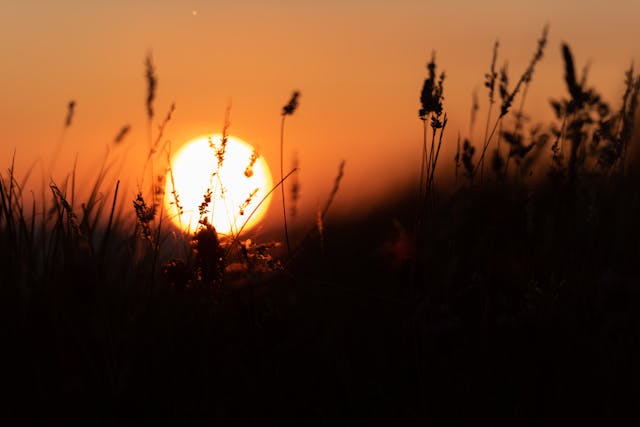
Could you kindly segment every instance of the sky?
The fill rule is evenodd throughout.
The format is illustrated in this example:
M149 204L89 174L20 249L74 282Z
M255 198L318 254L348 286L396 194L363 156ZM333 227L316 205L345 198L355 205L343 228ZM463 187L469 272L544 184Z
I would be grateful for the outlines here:
M79 181L88 182L106 156L118 163L109 179L130 182L126 189L133 196L149 145L145 105L144 59L151 52L158 80L153 133L173 102L177 108L162 137L175 149L198 135L221 132L227 106L231 104L231 133L257 146L275 175L278 171L280 115L293 90L301 91L300 107L286 122L285 161L289 167L295 152L300 162L301 207L311 212L323 204L331 189L341 159L346 161L345 175L336 203L337 212L365 212L381 194L387 197L418 177L422 122L418 121L419 96L430 55L435 50L438 68L446 72L444 108L449 117L443 150L443 174L449 174L458 133L467 136L472 95L476 90L480 101L479 117L486 115L487 95L482 82L490 64L493 42L500 40L498 64L508 61L513 80L526 67L545 23L550 25L548 48L535 73L525 109L538 121L550 121L549 99L564 96L560 42L570 43L579 69L590 64L589 80L614 106L622 94L623 74L633 60L640 61L640 0L590 0L486 1L377 0L123 1L95 2L64 0L0 0L0 17L0 167L7 170L15 149L17 176L36 164L31 182L65 179L77 157ZM77 103L73 124L63 132L67 104L72 99ZM114 146L113 139L124 124L132 127L124 142ZM54 166L53 152L59 150Z

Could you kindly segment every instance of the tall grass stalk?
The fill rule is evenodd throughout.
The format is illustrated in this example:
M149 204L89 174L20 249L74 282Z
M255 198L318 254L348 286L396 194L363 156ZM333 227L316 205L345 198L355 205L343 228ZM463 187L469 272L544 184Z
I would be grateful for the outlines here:
M47 172L50 175L52 175L60 153L64 145L65 140L66 136L68 130L72 125L76 110L76 101L72 99L68 102L67 106L67 110L64 123L57 142L52 155Z
M282 114L280 130L280 177L281 193L283 216L283 220L287 252L290 257L291 254L291 249L288 229L285 198L284 175L284 139L285 123L286 117L293 114L297 108L300 94L298 91L294 91L289 101L282 109Z
M512 90L508 92L506 77L506 68L504 71L504 80L501 82L500 93L502 100L501 110L499 115L495 122L491 131L488 135L486 131L489 127L490 117L490 111L489 112L485 129L485 137L479 161L473 171L471 181L479 169L482 170L485 155L488 147L500 123L510 110L513 102L515 98L518 94L523 84L526 86L532 79L536 64L541 60L547 43L548 35L548 26L544 26L541 37L537 40L537 47L527 67ZM498 41L494 46L494 51L490 73L486 75L487 80L485 84L489 89L490 109L491 109L497 74L495 71L495 62L497 55Z
M489 104L485 126L483 142L483 146L488 145L489 131L490 122L493 106L495 102L495 96L494 98L496 80L498 75L496 71L496 64L498 53L499 43L497 40L494 44L492 59L489 73L485 74L485 87L487 87L489 91L488 96ZM483 183L484 156L481 157L478 163L480 170L480 182Z
M431 182L434 176L433 172L435 168L439 151L442 141L442 137L446 120L446 114L443 122L442 118L443 110L443 84L445 77L445 73L437 74L437 67L435 57L435 52L433 52L430 60L427 64L428 76L424 81L420 96L420 101L421 107L418 112L418 117L423 123L423 138L418 203L418 228L421 227L422 218L429 202L430 195L432 188ZM429 147L427 134L428 136L427 126L431 126L431 143ZM440 130L440 136L437 148L436 147L436 137L438 129Z

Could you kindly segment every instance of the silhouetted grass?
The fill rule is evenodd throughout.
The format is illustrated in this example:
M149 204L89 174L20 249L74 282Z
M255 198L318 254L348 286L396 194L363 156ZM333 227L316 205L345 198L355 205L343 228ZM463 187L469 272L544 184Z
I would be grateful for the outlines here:
M626 73L621 105L612 109L575 71L574 57L567 44L561 47L568 96L552 103L558 122L547 126L530 126L524 111L524 98L546 40L546 29L531 63L512 91L508 89L507 70L495 71L497 45L489 77L490 105L495 88L501 92L502 108L492 133L489 113L479 159L471 136L457 139L456 166L467 176L452 188L433 185L446 143L442 82L432 58L421 96L420 117L424 122L418 204L411 189L398 191L369 213L339 221L327 216L345 172L343 162L317 221L288 252L277 242L257 242L245 237L242 226L228 238L219 235L207 219L211 196L204 195L199 227L193 235L171 233L154 181L141 185L132 201L116 187L111 192L103 189L108 162L97 173L91 193L83 204L75 193L75 172L59 183L51 182L41 197L24 193L25 181L17 179L13 164L0 174L0 308L3 384L10 397L4 417L20 416L24 424L140 425L161 424L332 424L457 425L483 422L493 425L637 424L640 335L640 227L640 186L628 153L638 141L635 121L640 80L631 67ZM498 137L492 163L495 179L473 180L495 132ZM158 78L147 60L148 93L155 94ZM153 118L153 95L146 101L149 123ZM519 93L522 97L515 113L510 108ZM224 148L217 147L218 163L224 162ZM294 173L295 169L282 177L272 192Z
M288 103L283 107L282 112L280 139L280 170L281 190L281 195L283 214L283 222L285 234L285 240L288 254L290 255L291 251L289 235L287 221L287 217L285 197L284 172L284 134L286 117L294 113L298 106L300 93L298 91L294 91Z

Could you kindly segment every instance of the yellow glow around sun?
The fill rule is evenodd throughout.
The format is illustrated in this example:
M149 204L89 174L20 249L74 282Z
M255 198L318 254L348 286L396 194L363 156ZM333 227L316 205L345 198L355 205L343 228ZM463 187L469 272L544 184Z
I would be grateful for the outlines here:
M220 135L198 137L184 145L171 159L171 168L166 177L165 203L169 216L176 225L186 231L192 233L197 229L200 218L200 206L204 203L206 192L211 191L211 201L205 209L205 216L221 235L236 235L242 226L246 230L257 224L268 208L269 198L260 203L272 187L272 180L267 163L252 146L238 138L229 136L224 152ZM183 213L179 215L178 206Z

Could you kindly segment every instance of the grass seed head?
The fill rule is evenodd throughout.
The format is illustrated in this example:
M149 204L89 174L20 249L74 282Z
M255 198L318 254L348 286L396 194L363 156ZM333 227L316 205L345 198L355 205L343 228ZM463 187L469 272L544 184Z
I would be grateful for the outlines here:
M292 115L298 107L299 101L300 92L298 91L294 91L288 103L283 107L282 111L282 115L284 116L288 115Z
M68 103L67 110L67 115L65 121L65 127L67 128L71 126L73 119L75 111L76 102L74 100L70 100Z
M145 76L147 84L147 88L146 107L148 120L151 121L154 116L154 112L153 103L155 99L157 87L157 78L155 73L155 69L153 64L151 52L149 52L146 57L145 62Z
M572 53L567 43L563 43L561 48L564 62L565 74L565 82L572 99L573 107L578 110L584 102L584 95L583 88L578 84L575 69L574 61Z
M548 36L548 26L544 26L541 37L537 42L537 48L526 69L517 82L512 92L505 98L503 98L500 117L506 116L515 98L523 84L528 84L531 82L535 69L536 64L542 59L547 42Z
M258 192L260 188L255 188L249 195L245 200L239 207L239 215L243 216L245 213L245 211L254 198Z
M249 162L249 163L245 169L244 173L245 177L250 178L254 175L254 171L253 169L258 158L259 158L259 154L257 150L257 149L254 148L250 157Z
M499 42L497 40L494 44L492 59L489 73L485 73L485 81L484 85L489 89L489 99L490 105L494 103L495 84L498 74L496 71L496 64L499 46Z
M127 124L122 127L119 131L114 139L114 144L120 144L128 134L129 133L131 129L130 125Z
M135 199L133 203L134 208L138 225L140 226L141 234L144 239L151 240L151 232L150 223L154 220L156 213L156 206L148 206L143 198L142 193L138 192Z
M424 121L429 114L433 113L438 117L442 114L443 108L442 102L443 100L443 82L445 78L445 72L441 73L438 78L436 73L437 67L435 56L435 52L433 52L430 62L427 64L428 76L424 82L420 98L421 108L419 111L419 118Z
M198 210L199 208L200 223L204 225L203 221L206 221L206 216L209 211L208 208L211 203L212 197L212 193L211 188L208 188L203 196L203 200L201 204L199 205Z

